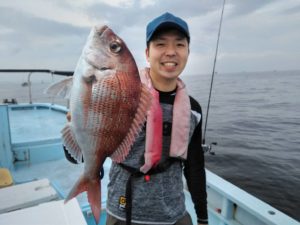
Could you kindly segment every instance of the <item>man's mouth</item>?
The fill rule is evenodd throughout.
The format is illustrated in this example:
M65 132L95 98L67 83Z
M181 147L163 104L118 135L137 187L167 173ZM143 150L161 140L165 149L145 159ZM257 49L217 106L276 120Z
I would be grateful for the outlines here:
M170 67L174 67L178 65L178 63L174 62L162 62L161 64L164 66Z

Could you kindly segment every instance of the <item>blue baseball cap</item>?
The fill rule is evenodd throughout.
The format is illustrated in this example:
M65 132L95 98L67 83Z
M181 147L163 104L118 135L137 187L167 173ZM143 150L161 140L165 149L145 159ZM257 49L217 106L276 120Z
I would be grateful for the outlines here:
M147 25L146 32L146 42L148 43L151 39L152 38L154 33L159 29L168 28L174 28L178 30L184 34L187 38L188 42L190 41L190 37L188 25L185 21L178 17L177 17L170 13L167 12L154 19Z

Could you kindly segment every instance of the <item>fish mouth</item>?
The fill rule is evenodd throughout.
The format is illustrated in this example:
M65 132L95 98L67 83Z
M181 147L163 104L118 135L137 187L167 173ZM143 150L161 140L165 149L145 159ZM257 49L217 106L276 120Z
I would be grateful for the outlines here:
M103 66L105 67L97 68L101 71L111 70L111 68L109 67L107 67Z
M113 70L113 67L109 65L106 65L100 66L95 63L94 64L94 60L88 57L85 58L85 59L87 63L97 70L101 72L110 71L108 70Z
M114 68L113 67L108 65L100 67L95 65L93 65L95 68L101 72L106 72L114 70Z
M94 27L96 35L98 35L98 37L102 39L102 38L106 39L106 36L110 36L110 32L111 32L110 28L106 25L99 25ZM110 64L112 63L108 63L105 65L100 65L96 63L95 62L99 60L94 59L96 60L91 59L93 60L87 60L89 64L90 64L95 68L100 71L103 72L110 70L113 70L113 65ZM114 43L109 45L110 49L113 48L118 48L113 44L116 42L112 42ZM101 59L100 61L103 62ZM92 61L96 61L94 62ZM106 33L108 34L105 34Z
M106 25L102 25L104 26L96 26L95 29L98 35L101 37L104 32L108 29L110 28Z
M92 43L90 44L94 46L94 49L90 48L87 48L85 54L84 58L88 65L90 65L93 69L94 73L83 76L84 80L88 83L95 83L98 79L109 76L113 74L116 68L114 61L111 59L111 55L117 55L122 49L122 44L117 37L116 39L112 30L108 26L104 25L95 25L94 28L91 39Z

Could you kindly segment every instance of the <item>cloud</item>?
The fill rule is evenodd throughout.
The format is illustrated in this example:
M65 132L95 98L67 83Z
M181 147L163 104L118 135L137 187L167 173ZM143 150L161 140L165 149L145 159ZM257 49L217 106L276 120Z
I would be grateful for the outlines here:
M243 16L249 14L250 14L270 4L274 3L274 0L266 0L262 1L260 0L242 1L237 1L229 0L231 1L227 1L227 3L226 7L232 8L230 15L233 17L239 16Z
M11 8L5 7L0 7L0 13L1 27L7 28L12 30L17 33L27 35L36 36L34 35L41 36L55 36L76 35L80 35L85 32L87 29L74 26L63 22L59 22L52 20L34 16L30 14Z
M78 57L87 35L89 31L89 28L76 27L67 23L54 21L47 19L34 16L28 13L7 7L0 7L0 13L1 29L0 33L1 43L0 49L1 63L1 67L4 68L13 67L11 68L23 67L27 68L32 67L37 68L44 67L48 68L50 63L55 68L52 62L57 62L59 67L67 68L70 64L70 57L74 62L73 54L76 53L76 58ZM63 62L67 64L65 66L61 65ZM60 57L64 59L63 61Z
M21 1L15 0L5 0L0 2L0 37L1 41L0 50L0 67L45 67L74 69L91 27L96 24L108 24L128 45L137 61L138 65L143 66L147 64L144 56L145 44L145 28L148 22L157 16L167 11L184 18L189 24L191 35L191 52L187 69L188 74L199 72L210 73L215 52L219 23L223 0L188 0L184 1L178 0L147 0L143 1L137 0L54 0L50 1L32 0ZM278 0L265 0L240 1L226 0L217 65L217 70L226 72L243 70L247 68L254 70L275 69L285 68L288 64L293 70L300 67L291 57L297 57L300 50L298 43L300 32L297 28L300 23L300 2L293 0L282 1Z

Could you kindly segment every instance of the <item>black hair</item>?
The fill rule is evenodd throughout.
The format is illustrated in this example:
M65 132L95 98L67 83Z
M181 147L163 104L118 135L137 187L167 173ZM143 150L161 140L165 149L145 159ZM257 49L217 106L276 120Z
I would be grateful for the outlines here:
M148 48L149 48L150 42L157 39L162 34L167 33L174 30L178 31L178 33L182 38L186 38L188 42L189 45L190 41L190 38L183 32L179 29L175 27L171 27L167 26L169 27L161 27L156 30L153 34L150 40L146 43L147 47Z

